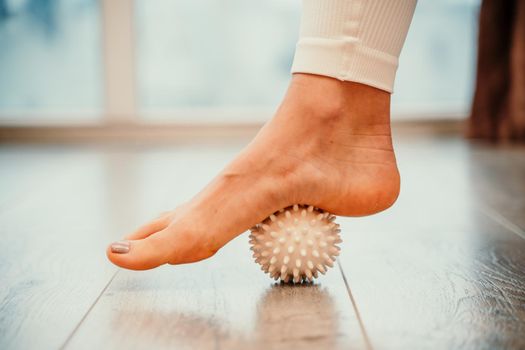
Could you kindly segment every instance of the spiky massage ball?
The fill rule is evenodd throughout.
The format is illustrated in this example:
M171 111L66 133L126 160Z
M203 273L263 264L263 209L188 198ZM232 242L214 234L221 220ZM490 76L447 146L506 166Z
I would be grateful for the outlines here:
M282 209L266 218L263 222L251 228L250 241L256 262L261 265L261 269L276 280L280 278L284 282L292 281L296 283L307 281L311 282L318 277L318 272L324 274L328 267L332 267L340 250L336 244L341 242L339 225L334 222L335 216L317 208L297 204L290 207Z

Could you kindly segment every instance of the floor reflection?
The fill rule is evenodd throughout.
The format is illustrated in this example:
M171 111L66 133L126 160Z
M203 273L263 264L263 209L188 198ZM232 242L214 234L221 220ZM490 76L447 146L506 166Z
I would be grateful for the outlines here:
M339 325L338 314L334 305L334 301L327 288L313 284L295 285L275 284L268 288L255 305L254 325L249 332L239 331L233 320L217 316L223 313L212 310L203 310L201 314L167 310L140 310L140 305L124 305L114 315L111 326L113 332L121 336L112 338L129 339L129 334L133 334L133 346L150 345L154 337L155 344L167 347L188 348L215 348L219 347L231 349L286 348L291 344L298 345L303 349L327 347L331 349L338 348ZM228 305L232 309L249 306L240 302L238 305ZM210 312L207 316L206 311Z
M275 284L263 295L258 305L255 335L257 343L266 342L274 345L289 342L297 344L303 341L308 341L308 346L315 347L321 345L333 348L336 343L338 331L338 317L334 307L334 303L327 289L319 285L306 284L295 286L284 284Z

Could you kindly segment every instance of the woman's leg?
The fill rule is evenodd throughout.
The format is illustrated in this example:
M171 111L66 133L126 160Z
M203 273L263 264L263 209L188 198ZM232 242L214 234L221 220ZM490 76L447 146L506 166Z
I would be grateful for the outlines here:
M399 177L390 134L390 99L398 58L415 6L415 0L305 0L301 32L293 67L293 75L286 95L274 117L261 130L253 141L207 186L189 202L143 226L124 240L108 247L107 253L110 260L120 266L131 269L149 269L166 263L177 264L193 262L208 258L232 239L277 210L296 203L310 204L339 215L352 216L370 215L385 209L394 204L399 192Z

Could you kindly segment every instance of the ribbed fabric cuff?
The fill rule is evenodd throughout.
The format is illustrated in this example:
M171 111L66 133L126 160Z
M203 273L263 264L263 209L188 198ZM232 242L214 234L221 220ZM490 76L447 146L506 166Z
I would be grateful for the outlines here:
M294 61L291 69L292 73L306 73L322 75L332 77L344 81L351 81L365 84L392 93L395 76L398 64L398 58L362 45L355 40L350 39L344 40L334 40L323 38L303 38L297 43Z
M398 58L405 40L416 5L416 0L303 0L303 12L301 22L300 36L296 49L292 73L308 73L329 76L340 80L357 82L372 86L389 92L393 92L393 86L398 63Z

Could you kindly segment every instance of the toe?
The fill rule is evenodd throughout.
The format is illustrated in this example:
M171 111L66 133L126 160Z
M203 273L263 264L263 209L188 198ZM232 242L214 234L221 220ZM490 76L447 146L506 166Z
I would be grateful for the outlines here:
M124 238L127 240L136 240L145 238L164 229L168 226L170 221L173 219L174 215L173 213L166 213L140 227L135 231Z
M118 241L111 244L107 249L107 255L110 261L121 267L134 270L144 270L151 269L170 262L173 258L175 251L172 242L172 233L166 229L149 236L143 239Z

